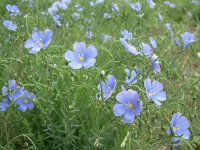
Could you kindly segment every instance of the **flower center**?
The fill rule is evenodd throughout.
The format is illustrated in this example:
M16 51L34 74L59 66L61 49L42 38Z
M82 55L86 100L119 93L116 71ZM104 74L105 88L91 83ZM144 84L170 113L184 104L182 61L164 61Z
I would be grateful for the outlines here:
M39 45L39 46L43 46L44 43L42 41Z
M175 125L173 128L174 133L175 132L180 130L180 125Z
M150 97L154 96L156 93L153 89L152 91L148 93Z
M114 91L113 89L110 88L112 87L108 87L107 92L111 94L115 92Z
M131 111L134 107L134 105L133 104L129 104L128 107Z
M82 63L85 59L84 56L83 52L81 55L79 53L78 58Z
M4 106L9 107L9 105L7 104Z
M28 102L28 100L24 100L24 103L27 104Z
M40 47L44 45L44 44L41 38L37 41L37 42Z

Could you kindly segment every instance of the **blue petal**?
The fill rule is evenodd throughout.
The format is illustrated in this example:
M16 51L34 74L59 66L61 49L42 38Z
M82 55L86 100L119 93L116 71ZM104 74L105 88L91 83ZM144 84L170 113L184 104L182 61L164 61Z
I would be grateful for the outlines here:
M32 101L29 100L28 105L28 109L31 110L32 110L34 106L32 102Z
M177 112L179 113L175 113L172 118L171 125L172 123L172 127L174 127L177 123L177 122L181 115L181 113Z
M85 57L91 58L92 57L96 57L98 53L94 45L90 45L86 50L84 54L85 54Z
M178 138L173 138L173 142L177 142L181 140ZM181 143L182 142L174 144L174 146L179 146Z
M33 93L29 93L28 97L31 99L35 99L35 95Z
M10 80L8 81L9 85L9 89L12 90L17 88L16 81L14 80Z
M23 103L20 104L19 108L24 111L26 111L28 105L23 102Z
M35 53L39 51L40 51L41 47L34 47L28 51L30 52L28 53Z
M150 79L146 79L144 82L144 86L145 86L147 92L150 92L151 90L151 80Z
M28 39L25 44L25 48L31 48L36 46L36 42L31 39Z
M153 97L156 99L160 101L165 101L166 99L166 93L164 92L160 92L156 93L157 94Z
M75 42L73 46L73 48L77 53L81 53L86 50L86 44L83 42Z
M70 51L65 52L65 55L64 56L66 60L71 61L77 61L78 60L78 56L75 52L68 50Z
M14 24L11 26L11 30L15 31L17 29L17 25L15 24Z
M114 76L115 75L110 75L106 78L108 78L107 83L106 81L107 86L114 90L116 86L116 80Z
M124 114L123 121L123 122L127 123L131 123L135 120L135 116L133 111L128 111Z
M123 91L117 94L116 98L120 103L124 104L128 104L128 102L134 102L134 103L138 101L139 100L139 96L137 92L130 89L127 91Z
M7 89L4 85L2 88L2 95L5 96L7 95L6 91L7 93Z
M179 125L181 129L186 129L190 127L190 123L186 117L184 116L180 117L176 122L176 124L178 124Z
M12 21L6 20L4 20L3 23L4 26L8 28L8 26L12 25Z
M156 98L152 97L152 99L159 107L161 104Z
M96 61L96 59L92 58L83 63L83 67L86 69L87 69L94 66Z
M44 44L42 47L44 49L50 44L52 35L53 35L53 32L51 30L47 29L44 31L44 36L43 34L44 38L43 40Z
M71 68L76 69L80 69L82 66L82 64L78 62L73 62L75 61L71 62L70 61L69 65Z
M140 113L141 112L143 111L142 105L143 103L142 102L138 102L136 103L138 104L134 105L134 109L133 110L136 116L138 116Z
M129 100L128 92L127 91L123 91L119 93L118 93L116 97L116 98L120 103L124 104L128 104Z
M32 35L33 40L36 41L40 39L43 39L43 32L41 30L33 34Z
M176 136L180 136L185 139L189 139L190 137L190 131L187 129L183 129L185 130L180 130L175 132Z
M120 116L124 114L125 114L126 110L126 108L124 104L115 104L113 108L114 112L114 113L116 116Z
M153 88L156 92L160 92L163 88L163 86L160 82L156 81L153 81L152 86L152 90Z
M171 128L169 127L167 128L167 132L170 136L172 133L171 132Z
M6 7L7 10L10 11L11 11L11 7L12 8L10 4L7 4Z

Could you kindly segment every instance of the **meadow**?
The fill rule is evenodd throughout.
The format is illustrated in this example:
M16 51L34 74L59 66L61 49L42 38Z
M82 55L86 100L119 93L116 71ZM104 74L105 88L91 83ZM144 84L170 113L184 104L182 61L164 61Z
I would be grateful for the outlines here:
M41 0L0 0L0 127L0 150L136 150L200 150L200 144L200 39L200 2L196 0L179 0L173 1L153 0Z

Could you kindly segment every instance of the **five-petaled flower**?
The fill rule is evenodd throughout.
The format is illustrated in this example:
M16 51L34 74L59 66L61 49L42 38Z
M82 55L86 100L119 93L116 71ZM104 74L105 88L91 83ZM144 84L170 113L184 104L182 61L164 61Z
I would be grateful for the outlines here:
M13 24L13 22L9 20L5 20L4 19L3 24L7 29L14 31L16 31L17 27L17 25L15 24Z
M150 79L146 79L144 82L144 85L146 89L146 92L148 99L152 100L151 99L158 105L161 105L160 101L164 101L166 100L166 96L165 92L162 92L163 86L160 82L156 81L153 81L151 85L151 81Z
M41 48L44 49L50 44L52 35L53 35L53 32L51 30L47 29L44 32L44 34L42 31L38 31L38 32L32 34L32 39L28 39L25 44L25 48L28 48L26 49L32 48L29 51L29 53L35 53L39 51L40 51Z
M104 82L103 80L102 83L98 85L98 90L99 88L100 93L99 93L97 98L100 99L101 99L101 92L103 92L103 97L104 101L111 97L111 96L114 92L116 85L116 80L114 76L115 75L110 75L106 78L108 79ZM103 91L101 90L102 88L103 90Z
M187 129L190 127L190 123L186 117L185 116L181 116L181 113L177 112L179 113L175 113L172 118L171 123L171 127L168 127L167 132L167 133L171 135L173 133L175 134L173 135L178 136L179 137L174 137L173 139L173 142L176 142L176 144L173 145L178 146L182 143L181 142L177 143L181 139L177 138L180 137L184 139L189 139L190 137L190 131ZM173 131L172 133L171 128Z
M195 35L189 32L185 32L184 34L181 34L182 39L184 43L184 47L186 48L190 46L188 45L193 42L194 42L195 38Z
M10 16L14 16L21 15L21 14L17 6L8 4L7 3L6 8L8 11L8 12L12 12L10 14Z
M22 98L16 101L15 104L19 105L18 109L23 112L25 112L27 109L32 110L34 106L31 100L35 98L34 94L32 93L27 93L29 92L25 90L23 96L26 98Z
M127 40L131 40L132 38L132 33L127 31L128 30L123 30L125 31L121 31L121 33L124 39Z
M116 116L120 116L124 115L123 120L123 122L127 123L131 123L135 120L135 116L139 116L140 112L142 112L143 108L142 107L143 102L139 101L139 96L137 92L130 89L127 91L123 91L117 94L116 98L121 104L115 104L113 108L114 112L114 113Z
M86 46L87 45L83 42L76 42L75 44L74 42L73 48L75 51L76 52L70 51L70 50L66 52L64 56L66 60L71 61L69 64L70 67L74 69L79 69L83 66L86 69L94 66L96 61L97 60L93 57L96 57L98 52L97 51L94 45L90 45L87 49Z

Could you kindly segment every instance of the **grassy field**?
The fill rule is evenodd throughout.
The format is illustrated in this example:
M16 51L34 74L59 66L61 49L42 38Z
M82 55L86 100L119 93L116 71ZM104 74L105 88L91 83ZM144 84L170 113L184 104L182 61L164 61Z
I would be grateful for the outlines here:
M51 15L48 10L56 0L35 0L31 1L13 0L0 0L0 88L6 86L8 88L10 80L15 80L18 87L14 90L15 94L19 87L24 87L23 94L13 100L8 96L13 96L11 88L4 93L3 88L0 97L0 149L5 150L89 150L101 149L106 150L134 149L149 150L163 150L167 149L188 150L200 150L200 62L200 4L194 4L192 0L178 0L169 2L176 4L176 8L172 8L168 5L164 4L164 0L154 0L155 6L148 4L146 0L140 0L141 10L134 9L130 6L138 1L132 0L106 0L102 2L95 0L73 0L67 5L67 9L59 8L55 14ZM114 107L121 102L117 100L120 93L127 93L130 89L137 92L143 108L139 115L135 115L135 121L122 121L123 116L116 115ZM75 69L71 66L71 60L65 60L66 52L70 50L74 52L74 46L75 42L84 42L88 47L92 45L97 49L96 62L91 67ZM47 29L52 30L51 42L44 48L35 53L29 53L30 48L26 44L28 39L32 39L33 32L43 31ZM163 90L166 94L166 100L161 101L162 105L158 106L150 97L156 93L148 93L143 82L148 78L152 81L159 81L163 86ZM189 139L176 135L177 128L171 124L172 116L179 112L190 122L189 130L190 134ZM108 75L113 75L116 80L116 87L110 91L109 97L105 96L104 86L100 83L106 82ZM137 51L145 49L141 43L149 44L153 52L147 57L145 53L136 55L129 52L131 44ZM130 85L126 82L127 75L126 68L137 73L137 83ZM187 32L195 35L195 39L186 47L181 35ZM153 54L157 54L161 71L155 74L151 60ZM132 39L125 39L130 45L125 47L120 39L125 29L132 33ZM21 14L11 16L6 8L7 4L17 6ZM4 19L11 21L18 26L15 31L8 29L3 23ZM34 108L25 110L19 108L32 101ZM136 109L135 102L134 105L126 104L127 111ZM179 139L180 145L175 147L173 139L175 135ZM9 105L4 106L6 110L2 111L4 97L8 99ZM24 94L25 89L36 97L31 99ZM36 42L40 47L46 44L40 37ZM150 36L157 42L156 49L150 42ZM58 13L60 17L56 25L53 19ZM93 36L89 37L85 36L87 31L91 31ZM79 14L80 18L73 18L74 11ZM79 63L84 62L84 54L81 61L82 53L79 57ZM168 126L173 130L171 135L167 133ZM110 18L104 17L104 13L110 13ZM171 25L171 29L166 27L167 22ZM158 13L162 14L162 20L159 19ZM174 44L178 38L179 45ZM33 31L36 26L38 31ZM107 41L105 35L109 36ZM188 15L189 11L193 16ZM126 89L122 90L121 85ZM140 70L139 75L136 70Z

